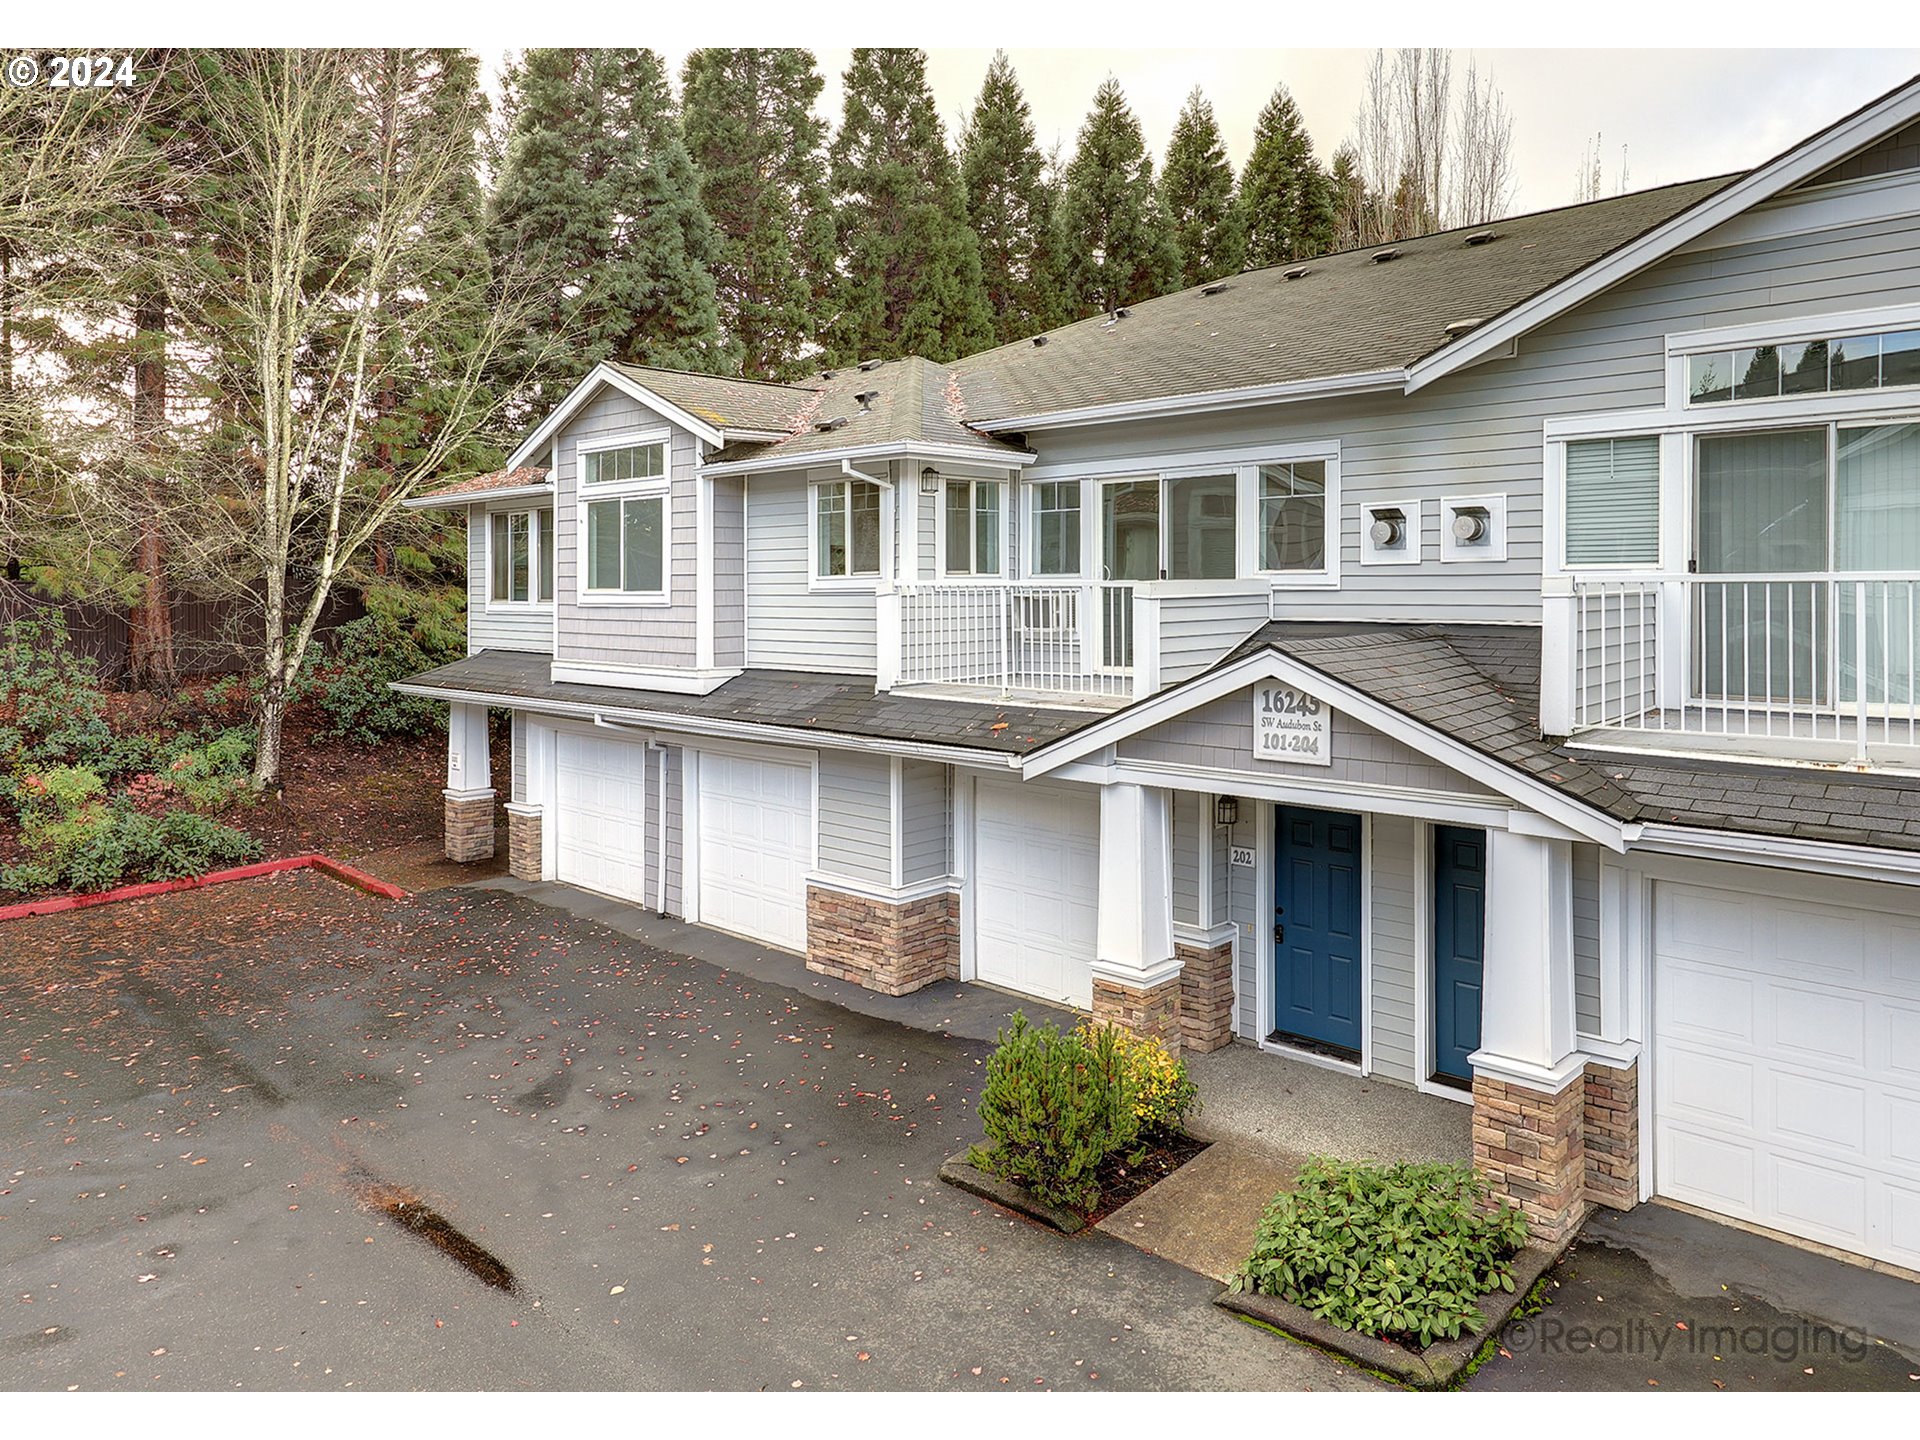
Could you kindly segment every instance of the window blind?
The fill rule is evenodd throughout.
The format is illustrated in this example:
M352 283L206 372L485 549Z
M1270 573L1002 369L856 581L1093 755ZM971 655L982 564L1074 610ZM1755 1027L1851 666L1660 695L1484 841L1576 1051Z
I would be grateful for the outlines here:
M1571 568L1596 565L1659 564L1659 442L1655 436L1569 442L1566 447L1565 476L1566 508L1566 565Z

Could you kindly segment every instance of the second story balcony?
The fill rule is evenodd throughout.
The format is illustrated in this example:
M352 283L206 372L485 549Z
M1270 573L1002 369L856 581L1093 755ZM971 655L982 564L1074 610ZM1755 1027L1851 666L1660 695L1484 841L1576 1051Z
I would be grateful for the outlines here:
M1222 656L1269 617L1271 585L1258 581L937 582L882 587L878 595L879 688L1104 708L1116 708L1196 673Z
M1544 608L1542 725L1548 731L1633 749L1686 749L1857 766L1920 766L1920 578L1910 573L1779 573L1570 578L1550 585Z

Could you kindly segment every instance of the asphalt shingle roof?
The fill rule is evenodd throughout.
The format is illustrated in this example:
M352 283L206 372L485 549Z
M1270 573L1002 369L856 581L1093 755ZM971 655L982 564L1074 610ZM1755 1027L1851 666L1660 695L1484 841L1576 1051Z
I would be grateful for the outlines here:
M1448 324L1489 320L1603 257L1740 178L1730 174L1312 259L1299 279L1286 280L1291 265L1228 276L1223 292L1208 296L1198 287L1134 304L1124 318L1094 317L1048 333L1044 347L1023 340L955 362L970 418L977 422L1121 402L1165 398L1403 368L1449 344ZM1398 258L1377 264L1373 256L1390 248ZM1485 232L1493 239L1470 246L1466 237Z
M548 655L500 650L486 650L399 683L426 689L589 706L614 714L624 711L719 719L851 737L946 745L1019 756L1104 717L1101 713L874 693L872 677L772 670L750 670L703 696L551 681Z
M422 499L436 499L453 496L481 497L492 491L518 489L547 483L548 470L537 466L524 466L513 469L497 471L475 476L437 489Z
M799 386L609 362L614 369L683 410L717 427L781 432L787 429L812 392Z

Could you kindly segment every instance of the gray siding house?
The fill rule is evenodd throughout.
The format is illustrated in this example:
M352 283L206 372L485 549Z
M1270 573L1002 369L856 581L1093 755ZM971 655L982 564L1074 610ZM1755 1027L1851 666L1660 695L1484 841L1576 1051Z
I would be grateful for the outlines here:
M457 860L489 853L486 708L513 711L509 830L514 874L581 885L796 953L811 967L896 995L942 979L986 983L1132 1025L1200 1053L1234 1043L1307 1060L1472 1106L1472 1160L1552 1241L1588 1212L1658 1196L1894 1264L1920 1269L1920 178L1920 80L1872 102L1758 169L1230 277L945 365L910 356L772 384L603 364L519 446L507 469L410 502L466 510L472 551L470 656L399 687L451 704L447 835Z

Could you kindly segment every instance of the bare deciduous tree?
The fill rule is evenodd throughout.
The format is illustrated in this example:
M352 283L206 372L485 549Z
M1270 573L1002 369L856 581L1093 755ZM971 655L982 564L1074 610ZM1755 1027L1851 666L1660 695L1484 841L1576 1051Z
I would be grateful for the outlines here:
M260 694L255 789L277 786L282 763L282 727L296 679L336 585L354 558L422 483L447 471L450 459L496 428L502 401L487 380L507 340L532 328L535 296L523 276L475 269L435 249L464 242L434 224L434 209L471 153L454 127L405 134L368 120L370 98L358 52L278 51L239 55L204 91L213 130L230 153L228 279L210 290L220 333L229 437L188 479L199 491L171 509L204 529L190 540L205 567L260 595L264 637L255 665ZM368 427L388 386L434 394L434 422L389 471L368 466ZM456 348L444 343L449 332L465 336Z
M1575 202L1580 203L1604 198L1609 194L1624 194L1627 188L1629 175L1626 148L1622 145L1620 166L1613 186L1610 192L1604 178L1603 156L1604 150L1602 132L1596 132L1585 148L1575 178Z
M1469 63L1455 125L1454 154L1454 207L1452 224L1464 226L1484 225L1504 215L1511 201L1515 181L1512 148L1512 116L1500 91L1480 76L1476 65Z
M1505 213L1513 193L1512 116L1500 91L1470 64L1463 91L1455 92L1451 51L1411 47L1392 53L1378 49L1369 62L1350 146L1353 172L1358 180L1347 206L1359 244L1377 244L1454 225L1483 224Z

